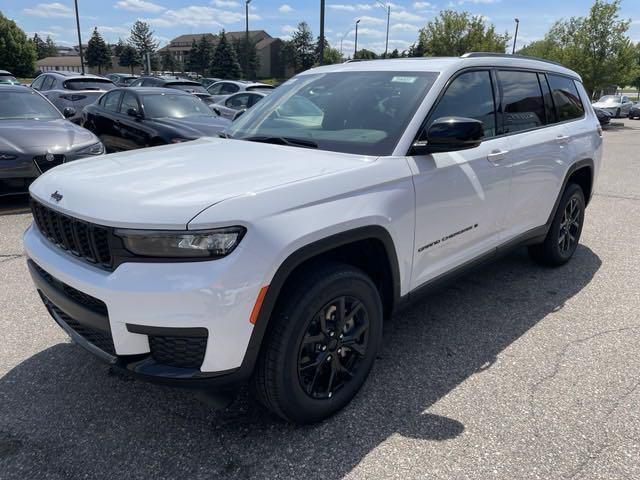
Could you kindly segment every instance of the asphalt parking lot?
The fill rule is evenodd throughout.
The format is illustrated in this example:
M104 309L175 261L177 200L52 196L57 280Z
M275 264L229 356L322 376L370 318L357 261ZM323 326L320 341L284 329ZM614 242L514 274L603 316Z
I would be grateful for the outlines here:
M640 479L640 121L618 120L605 132L605 161L587 217L581 243L571 263L557 270L535 266L520 250L441 289L386 324L384 348L365 387L348 408L326 422L312 427L293 427L268 414L244 392L226 411L215 411L187 393L112 376L106 366L70 342L42 306L29 279L20 239L30 220L25 199L0 201L0 479L126 478L351 479L393 478L468 479Z

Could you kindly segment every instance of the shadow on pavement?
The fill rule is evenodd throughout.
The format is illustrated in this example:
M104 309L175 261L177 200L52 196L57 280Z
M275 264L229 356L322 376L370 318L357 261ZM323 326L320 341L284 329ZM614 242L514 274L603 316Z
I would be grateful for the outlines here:
M518 251L439 290L386 324L383 351L362 391L347 409L321 424L309 427L293 427L273 417L242 392L238 400L224 411L213 411L188 393L109 375L107 368L74 344L59 344L34 355L8 372L0 381L0 470L5 478L192 478L342 478L391 434L439 442L460 435L465 427L458 420L425 412L431 406L477 372L491 368L498 354L548 315L557 310L590 282L602 262L589 248L580 245L571 263L559 269L547 269L534 265L523 251Z
M28 194L21 194L17 195L0 195L0 216L4 215L21 214L27 213L30 211L29 204L29 198Z

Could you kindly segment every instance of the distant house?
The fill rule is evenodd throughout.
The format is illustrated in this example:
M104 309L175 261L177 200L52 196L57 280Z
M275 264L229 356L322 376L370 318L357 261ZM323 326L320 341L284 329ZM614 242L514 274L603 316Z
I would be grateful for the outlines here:
M281 58L281 51L284 43L281 39L272 37L264 30L249 31L250 40L256 43L257 54L260 61L260 66L257 74L258 78L280 78L284 76L284 67ZM160 54L167 52L171 54L175 60L181 63L185 68L188 63L191 49L193 41L198 42L202 37L206 37L213 46L217 45L218 41L218 36L211 33L201 33L199 34L186 34L175 38L169 42L169 44L159 50ZM231 32L226 32L227 38L233 41L238 41L245 38L246 31L233 31Z
M47 57L36 61L36 70L41 72L54 71L71 71L80 73L82 69L81 70L80 56L63 55L65 56ZM130 73L129 67L123 67L118 65L118 57L113 56L112 59L112 67L108 69L103 69L103 74L110 73ZM88 67L85 61L85 72L87 73L98 74L98 69ZM134 74L140 74L140 67L134 67Z

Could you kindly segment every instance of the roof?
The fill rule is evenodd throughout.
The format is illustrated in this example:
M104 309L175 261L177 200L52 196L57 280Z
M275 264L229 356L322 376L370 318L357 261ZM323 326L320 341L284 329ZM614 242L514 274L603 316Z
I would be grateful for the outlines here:
M189 49L194 40L197 42L204 36L214 45L218 43L218 36L211 33L198 33L196 34L187 34L181 35L171 40L166 46L162 47L159 51L181 51L185 49ZM249 30L249 38L259 44L265 40L273 38L265 30ZM246 32L244 31L235 31L225 32L225 35L232 40L241 40L245 38ZM264 44L267 45L272 42Z
M46 57L42 59L36 61L36 66L39 67L47 66L54 67L80 67L81 65L79 56L56 56L54 57Z
M0 75L14 75L11 72L4 70L0 70Z
M558 64L539 59L507 54L503 55L477 55L466 57L422 57L360 61L355 61L313 68L306 71L300 75L308 74L351 71L387 71L410 72L414 71L435 72L441 72L450 75L463 68L472 67L515 67L559 73L581 80L580 76L575 72Z
M7 91L18 91L30 93L35 93L35 91L29 87L28 86L11 84L0 84L0 90Z
M164 93L169 94L178 94L191 95L190 93L182 90L174 89L170 88L154 87L122 87L117 89L111 90L112 91L116 90L129 91L133 91L139 94L160 94Z
M50 74L62 76L71 79L83 79L107 81L110 82L109 80L102 76L87 73L83 75L83 74L77 72L67 71L48 71L41 74L46 74L50 75Z

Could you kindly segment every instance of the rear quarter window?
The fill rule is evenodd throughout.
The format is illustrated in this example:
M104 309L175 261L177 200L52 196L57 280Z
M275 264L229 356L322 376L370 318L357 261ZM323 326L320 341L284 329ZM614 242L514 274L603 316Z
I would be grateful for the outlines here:
M511 133L540 127L546 123L545 106L537 73L533 72L503 70L498 72L498 77L502 92L502 110L501 115L502 133Z
M553 99L555 106L558 121L565 121L584 117L584 108L574 80L561 76L552 74L548 74L547 76L551 90Z

